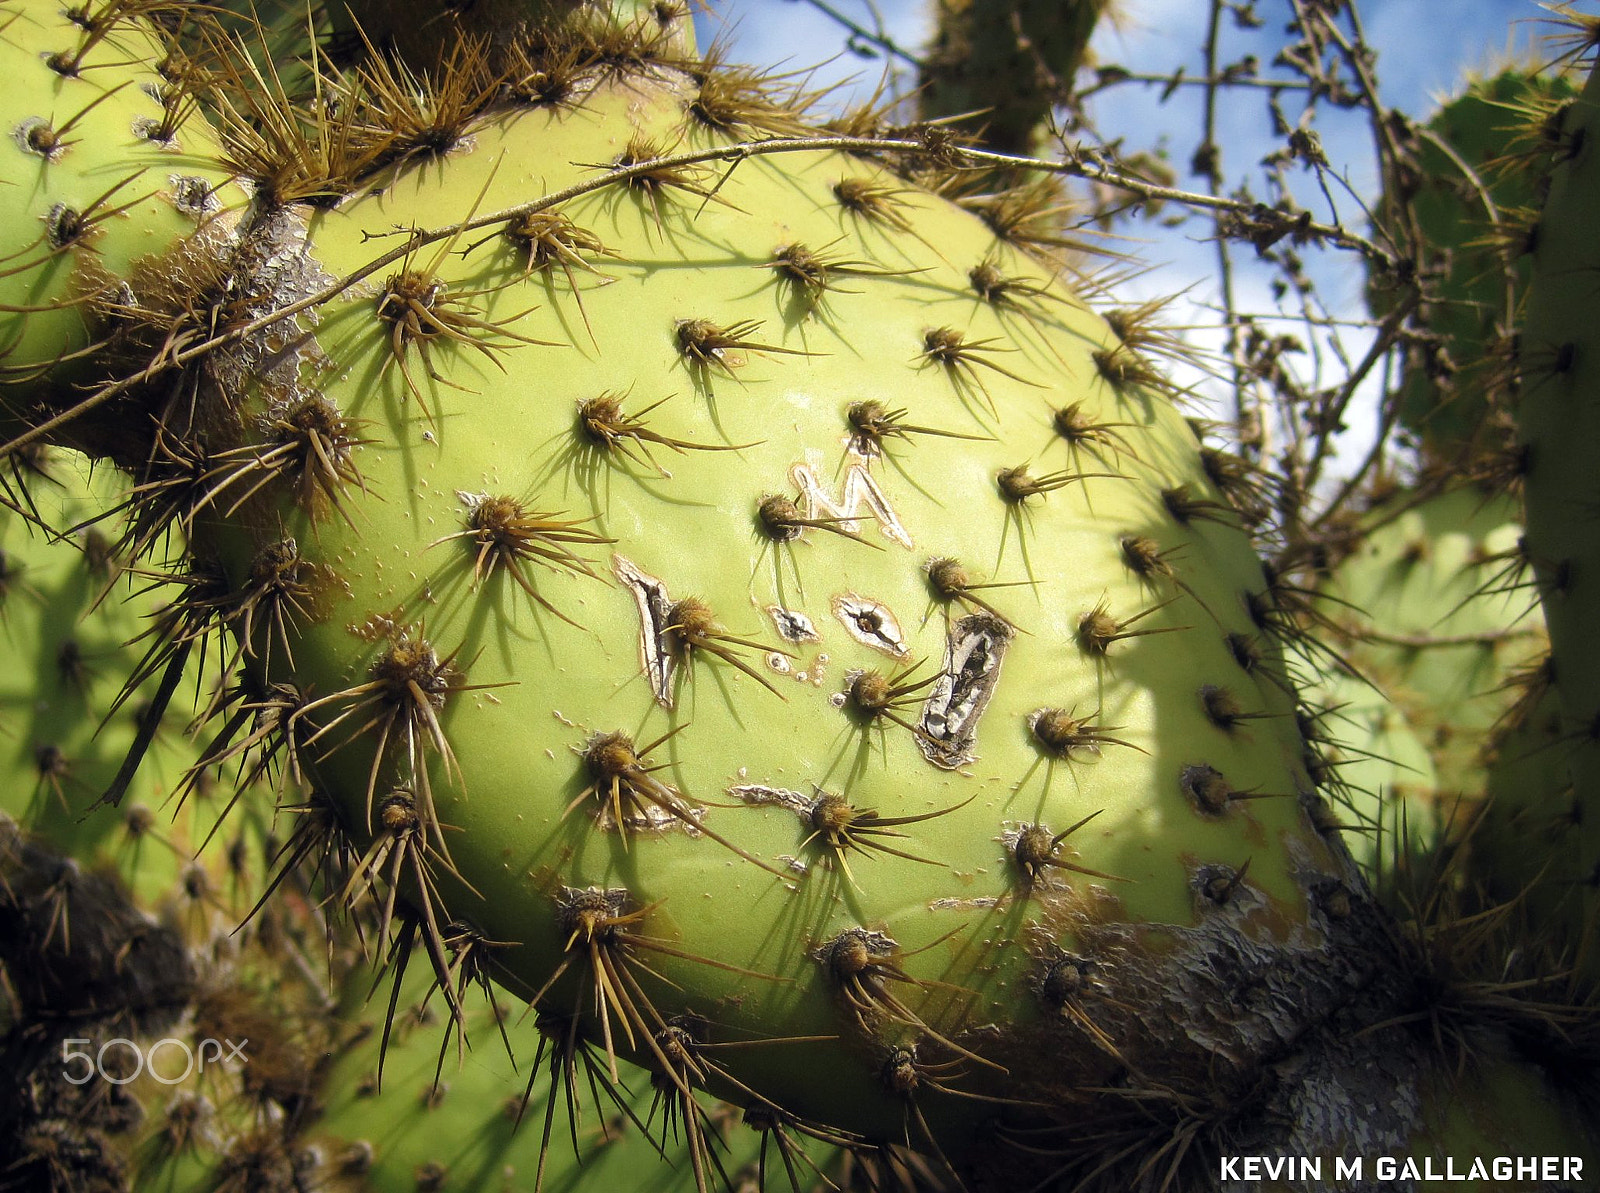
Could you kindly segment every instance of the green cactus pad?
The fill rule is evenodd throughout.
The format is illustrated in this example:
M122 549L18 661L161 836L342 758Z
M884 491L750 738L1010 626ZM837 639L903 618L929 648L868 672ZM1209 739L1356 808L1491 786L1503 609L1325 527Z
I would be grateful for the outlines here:
M673 1088L634 1066L621 1065L613 1099L579 1071L571 1089L551 1062L552 1053L572 1046L560 1026L478 1002L468 1012L467 1031L478 1044L463 1056L439 1049L440 1006L414 974L401 993L402 1011L390 1026L380 1005L349 1014L342 1025L349 1040L325 1076L319 1101L325 1109L302 1138L320 1159L319 1177L332 1189L360 1189L378 1193L411 1193L421 1184L436 1190L524 1189L568 1193L597 1188L686 1193L699 1187L736 1188L764 1172L770 1188L783 1187L791 1171L803 1189L824 1184L823 1170L838 1168L838 1152L789 1131L756 1131L742 1122L739 1109L698 1099L692 1127ZM706 1169L697 1175L682 1148L682 1135L691 1129L706 1136ZM607 1061L591 1045L583 1044L585 1063L604 1071Z
M696 114L694 79L596 79L569 108L493 112L371 194L326 210L267 211L243 236L241 261L305 245L292 271L241 276L281 302L324 288L444 209L499 210L633 162L634 173L550 209L413 247L326 302L240 420L206 441L232 492L261 488L223 527L202 510L196 523L230 575L248 657L298 690L297 747L375 865L392 868L442 965L437 926L453 916L498 942L496 969L519 993L583 1009L612 1048L650 1060L660 1016L692 1009L730 1036L756 1040L712 1087L738 1083L794 1113L879 1137L971 1118L947 1083L1009 1099L1055 1095L1058 1082L1096 1084L1119 1064L1110 1046L1168 1051L1174 1036L1144 1045L1124 1009L1154 997L1175 951L1192 965L1247 924L1314 970L1320 895L1349 876L1307 817L1301 743L1273 644L1248 612L1263 582L1237 515L1208 482L1198 444L1152 365L977 217L823 144L727 166L642 165L665 150L727 143ZM312 411L341 450L296 481L252 462L298 439ZM1058 991L1063 966L1105 966L1089 1012ZM915 1045L925 1053L908 1086L887 1083L889 1049ZM1185 776L1218 773L1222 800L1202 806ZM1031 1065L1044 1039L1083 1066ZM1180 1043L1163 1065L1209 1067ZM1177 855L1149 847L1152 833L1179 835ZM792 1037L824 1036L795 1064Z
M49 5L9 5L0 51L9 83L3 100L7 183L0 199L0 343L5 346L0 371L8 439L29 411L28 388L48 376L57 384L85 379L84 353L127 308L147 304L161 279L141 272L138 264L215 225L220 212L244 196L230 186L218 139L196 106L190 63L178 49L133 14L99 10L79 23Z
M222 824L227 803L211 775L199 776L192 792L182 788L200 747L184 739L184 729L209 701L201 668L193 666L169 696L153 735L117 807L102 800L117 782L159 685L145 670L152 626L180 590L125 571L115 540L116 521L106 516L126 493L125 479L105 466L95 471L77 454L56 450L37 458L38 473L28 479L28 506L49 527L85 527L56 542L9 510L0 517L0 550L6 577L0 604L0 715L9 732L1 756L0 811L11 815L32 837L90 869L117 874L139 906L182 905L209 919L220 910L227 889L239 896L254 891L266 872L262 850L271 796L244 802L239 820Z
M1600 84L1592 74L1582 94L1564 113L1560 136L1571 149L1554 173L1550 196L1539 219L1533 274L1520 343L1521 399L1517 414L1519 439L1529 461L1525 483L1527 528L1526 556L1541 596L1551 643L1551 682L1558 695L1562 719L1559 750L1572 778L1581 823L1562 854L1563 867L1577 883L1577 898L1565 901L1567 940L1581 953L1587 974L1594 974L1593 930L1600 871L1600 825L1594 812L1600 789L1600 654L1593 649L1590 611L1600 568L1600 542L1593 533L1591 502L1593 471L1590 448L1600 433L1600 372L1583 280L1597 261L1590 233L1590 204L1600 182L1600 159L1593 136Z
M966 123L983 130L983 141L1004 152L1028 153L1046 132L1052 108L1069 93L1095 27L1111 6L1111 0L1045 0L938 0L934 6L936 34L921 71L920 111L925 119L965 118Z
M1405 825L1407 849L1459 836L1475 821L1484 795L1484 763L1496 729L1518 700L1517 675L1547 648L1534 604L1524 589L1507 585L1507 566L1517 558L1520 510L1514 500L1465 485L1421 498L1399 493L1370 510L1352 555L1341 562L1321 590L1326 599L1323 611L1342 631L1332 644L1357 675L1334 676L1308 687L1308 697L1328 710L1324 727L1334 743L1326 760L1337 768L1357 821L1379 831L1364 833L1351 849L1370 868L1393 853L1391 837Z
M1430 335L1413 348L1396 398L1400 423L1417 433L1440 461L1456 461L1463 450L1494 451L1505 437L1503 421L1513 405L1506 350L1531 265L1525 253L1547 170L1566 150L1547 127L1577 90L1566 75L1510 66L1488 77L1476 78L1429 119L1417 149L1415 193L1409 200L1420 238L1430 256L1423 268L1435 269L1422 318ZM1376 305L1383 312L1389 302L1379 293ZM1502 424L1487 421L1497 412Z

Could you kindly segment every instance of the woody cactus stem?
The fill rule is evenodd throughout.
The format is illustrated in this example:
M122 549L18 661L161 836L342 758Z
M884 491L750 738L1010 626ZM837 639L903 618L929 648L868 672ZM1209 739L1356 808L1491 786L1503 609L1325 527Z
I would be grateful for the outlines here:
M1086 54L1091 33L1111 5L1111 0L937 0L935 38L922 66L919 101L922 119L939 120L960 116L963 129L982 130L983 141L1002 152L1030 153L1048 124L1052 108L1065 100Z
M1519 437L1526 456L1527 556L1532 562L1551 638L1550 682L1558 692L1562 718L1560 748L1571 770L1577 812L1566 831L1577 840L1559 854L1569 871L1551 878L1569 887L1566 915L1573 943L1584 947L1587 973L1600 973L1600 956L1594 948L1597 911L1600 907L1600 651L1595 648L1595 626L1600 623L1600 534L1596 533L1595 445L1600 442L1600 335L1592 315L1594 286L1600 255L1593 233L1596 197L1600 192L1600 76L1596 73L1564 115L1561 138L1570 149L1557 167L1535 239L1534 272L1520 345L1521 401L1518 410Z

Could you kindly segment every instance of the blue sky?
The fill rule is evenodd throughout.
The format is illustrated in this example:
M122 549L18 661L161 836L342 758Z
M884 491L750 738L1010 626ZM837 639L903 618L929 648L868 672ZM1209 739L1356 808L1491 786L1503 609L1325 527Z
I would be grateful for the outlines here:
M1372 43L1380 49L1380 66L1395 102L1412 111L1426 110L1428 96L1448 87L1465 67L1479 65L1508 44L1514 25L1547 15L1533 0L1366 0L1359 6ZM838 26L806 0L706 0L713 16L702 20L704 29L731 28L736 57L748 62L809 67L841 53L845 39ZM1140 66L1172 63L1191 56L1210 7L1202 0L1120 0L1123 30L1106 30L1098 41L1106 56ZM876 0L885 27L899 43L914 48L926 39L931 0ZM830 81L858 72L869 85L875 80L876 64L846 56L822 72ZM874 24L868 0L829 0L833 7L865 25ZM1260 11L1270 19L1274 9L1288 9L1280 0L1261 0ZM1525 40L1529 28L1524 22L1517 35Z
M1469 71L1493 65L1517 49L1526 54L1547 13L1535 0L1359 0L1361 19L1378 54L1377 69L1386 102L1424 119ZM713 15L702 18L702 44L715 33L730 43L733 59L786 69L819 66L814 81L833 83L855 76L857 90L871 92L884 64L847 53L845 32L808 0L707 0ZM1099 57L1148 73L1167 73L1186 62L1190 74L1204 73L1200 49L1210 6L1205 0L1117 0L1123 16L1116 27L1102 27L1095 44ZM1131 250L1150 270L1129 287L1129 302L1184 291L1186 297L1172 317L1181 323L1214 321L1216 258L1205 221L1192 220L1175 230L1141 226ZM1095 102L1094 118L1107 136L1125 134L1130 148L1168 144L1182 186L1198 185L1183 169L1198 140L1197 89L1184 89L1162 104L1157 88L1128 85L1107 92ZM1229 185L1252 175L1258 158L1275 147L1259 90L1224 100L1219 127ZM1357 191L1371 195L1376 174L1370 126L1363 114L1329 115L1317 125L1330 159ZM933 0L824 0L868 28L879 25L896 42L913 50L926 42ZM1310 253L1306 265L1333 309L1359 316L1365 278L1359 266L1344 255ZM1222 45L1223 62L1249 50L1269 62L1290 8L1286 0L1257 0L1266 28L1250 33L1227 32ZM1270 276L1243 263L1238 281L1244 310L1271 313ZM1378 397L1368 393L1366 416L1357 418L1351 446L1360 446ZM1298 196L1322 219L1328 208L1313 188ZM1345 340L1345 351L1357 356L1366 346L1359 332ZM1338 214L1358 228L1362 219L1347 200Z
M1423 118L1441 97L1457 87L1464 73L1500 61L1515 47L1525 51L1546 12L1533 0L1363 0L1359 7L1370 41L1379 50L1378 69L1387 101ZM808 0L707 0L711 15L701 17L703 41L714 35L730 42L735 60L790 69L816 67L817 83L842 83L840 102L876 86L884 63L846 52L846 32ZM1146 72L1167 72L1186 62L1192 75L1201 72L1200 46L1210 5L1203 0L1116 0L1122 19L1101 29L1095 43L1099 56ZM1149 145L1165 133L1177 160L1187 160L1199 125L1184 100L1198 93L1184 90L1163 105L1155 89L1127 85L1097 99L1094 113L1108 134L1127 133L1131 145ZM914 50L927 40L933 0L823 0L864 26L883 28L897 43ZM1243 168L1270 148L1265 112L1257 94L1244 94L1223 113L1228 159ZM1367 131L1358 117L1347 128L1319 125L1331 159L1346 166L1357 189L1370 187L1372 174ZM1248 35L1225 30L1222 52L1253 50L1270 59L1270 31L1280 27L1289 6L1284 0L1258 0L1268 28Z

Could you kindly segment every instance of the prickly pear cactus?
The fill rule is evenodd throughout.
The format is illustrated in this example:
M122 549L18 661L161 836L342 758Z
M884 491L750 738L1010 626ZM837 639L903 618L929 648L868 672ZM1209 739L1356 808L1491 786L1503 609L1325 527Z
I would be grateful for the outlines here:
M1548 171L1564 152L1558 130L1562 112L1576 90L1567 74L1525 66L1509 66L1489 76L1473 78L1420 129L1414 176L1397 181L1426 254L1427 299L1418 317L1427 331L1412 343L1397 400L1400 423L1417 434L1439 460L1458 461L1463 451L1493 452L1503 447L1513 400L1506 346L1514 330L1531 263L1526 254ZM1376 306L1382 311L1389 302L1380 292Z
M1322 611L1339 630L1321 639L1348 664L1351 672L1308 686L1307 698L1329 710L1322 717L1331 744L1324 760L1336 771L1361 834L1351 840L1352 853L1373 870L1404 834L1407 848L1461 838L1480 814L1486 783L1485 763L1499 726L1511 715L1521 693L1516 677L1535 666L1547 647L1535 603L1522 588L1505 583L1518 551L1520 505L1506 496L1465 485L1429 495L1393 494L1370 511L1351 554L1337 566L1321 589Z
M1489 802L1482 828L1473 836L1472 869L1493 899L1525 906L1529 923L1540 925L1582 923L1585 884L1582 880L1583 806L1573 788L1558 698L1541 669L1530 677L1525 704L1498 727L1486 758L1485 784ZM1563 931L1553 943L1558 949L1582 944Z
M12 732L4 751L5 780L0 785L0 808L36 839L90 869L114 871L142 906L179 894L185 883L208 894L221 882L254 884L261 874L228 876L223 868L229 846L265 835L260 809L247 806L238 820L226 824L210 775L189 792L184 780L197 755L181 731L205 706L200 667L192 668L158 710L153 706L148 634L179 591L125 571L108 513L125 493L119 474L105 465L91 473L88 462L72 453L53 451L37 455L28 483L29 512L47 527L83 527L59 540L18 512L0 512L0 548L5 576L0 644L0 712ZM101 799L116 783L135 744L143 757L114 808ZM192 871L214 828L220 831L219 849L205 851L216 871Z
M1564 150L1539 221L1533 251L1534 271L1519 347L1521 398L1517 414L1519 443L1526 458L1527 561L1541 598L1552 644L1548 681L1560 702L1561 728L1555 747L1572 779L1574 823L1559 854L1559 883L1567 890L1562 921L1589 974L1594 973L1593 932L1600 865L1600 827L1589 813L1600 791L1600 665L1591 642L1590 593L1600 556L1586 510L1592 477L1587 452L1600 420L1597 410L1593 332L1576 286L1596 258L1585 232L1592 195L1600 182L1593 134L1600 84L1592 74L1579 98L1564 111L1553 135Z
M439 1050L443 1008L415 973L401 992L401 1012L388 1022L381 1007L352 1000L341 1021L345 1038L321 1085L322 1110L300 1138L321 1160L318 1176L327 1188L409 1193L420 1185L437 1191L540 1188L557 1193L603 1188L682 1193L704 1183L719 1188L854 1188L844 1153L727 1104L695 1099L693 1113L680 1117L670 1084L622 1062L619 1080L604 1092L585 1077L585 1068L603 1071L607 1063L591 1042L570 1034L563 1020L544 1015L521 1019L482 1000L467 1009L467 1032L480 1041L462 1065ZM578 1063L575 1083L546 1087L545 1071L570 1050ZM703 1139L704 1147L684 1156L679 1141L685 1134Z
M145 23L119 16L118 6L79 5L72 10L74 37L61 37L62 11L27 4L10 4L0 38L0 59L16 83L0 100L0 126L8 133L6 185L0 197L0 337L5 349L0 375L14 394L47 377L52 384L101 380L131 357L117 352L118 320L141 260L185 243L200 252L225 202L219 192L230 177L218 141L205 119L195 119L194 62ZM175 350L194 329L173 309L164 326L143 329L155 338L139 347ZM14 434L29 404L7 403L7 434ZM99 455L117 446L97 442L86 446ZM160 286L156 278L139 278L139 285Z
M1400 386L1393 398L1397 420L1418 438L1424 488L1437 487L1441 475L1466 475L1468 484L1433 497L1391 499L1420 533L1402 536L1380 510L1355 559L1383 560L1406 584L1385 588L1334 580L1333 600L1349 600L1344 650L1375 679L1375 688L1346 677L1322 698L1347 725L1333 761L1363 821L1389 830L1368 844L1372 862L1443 872L1490 919L1515 923L1508 933L1545 958L1544 972L1562 972L1582 951L1581 843L1564 739L1550 685L1555 672L1536 607L1545 594L1534 573L1523 508L1524 484L1537 455L1514 435L1510 418L1518 408L1517 332L1542 232L1540 213L1554 174L1582 145L1568 126L1576 92L1572 74L1552 66L1510 66L1487 77L1475 77L1420 130L1413 173L1392 182L1423 248L1424 297ZM1454 575L1440 573L1435 558L1456 559L1457 528L1478 539ZM1400 798L1386 807L1373 801L1380 790ZM1415 839L1398 843L1396 827Z
M959 1093L1023 1104L1100 1086L1127 1063L1212 1072L1191 1031L1212 1013L1183 977L1242 948L1246 923L1297 972L1295 1001L1343 1000L1349 992L1309 936L1341 931L1326 906L1350 874L1310 821L1291 694L1247 599L1264 587L1238 518L1207 482L1197 444L1150 362L980 217L910 188L879 163L814 144L787 160L759 154L731 169L648 163L670 145L710 148L794 115L663 65L644 77L584 76L564 103L489 108L337 208L268 207L241 229L233 287L254 306L284 305L370 270L323 302L257 387L207 401L217 423L185 443L220 464L194 518L197 542L225 571L245 654L273 681L292 685L285 731L379 880L397 881L425 950L445 970L444 923L470 921L484 963L525 997L583 1015L606 1049L654 1063L680 1090L705 1081L865 1136L928 1135L954 1151L969 1121ZM478 229L407 241L437 211L496 212L567 186L588 192ZM668 1018L691 1011L711 1032L685 1060L663 1050ZM1286 1027L1264 1007L1237 1060L1241 1078ZM1179 856L1148 848L1154 823L1183 825ZM225 351L208 361L202 388L238 371ZM393 234L392 261L368 264Z
M55 449L34 455L26 480L28 517L64 529L94 520L88 528L53 539L19 510L4 512L0 541L6 581L0 600L0 712L8 731L0 790L0 984L9 1013L0 1022L0 1190L202 1189L245 1148L285 1150L282 1110L309 1094L323 1046L323 991L293 962L324 951L321 927L293 881L273 908L255 908L269 875L268 793L199 765L200 749L181 730L204 704L197 667L169 694L163 719L152 710L147 631L177 591L125 571L116 550L115 507L126 489L114 470ZM145 728L153 729L115 807L105 801Z
M543 1075L553 1100L580 1081L617 1095L628 1059L648 1068L664 1114L682 1125L696 1186L711 1183L702 1089L783 1130L862 1150L896 1140L983 1186L1136 1185L1159 1168L1203 1184L1214 1149L1324 1153L1425 1142L1457 1057L1440 1055L1427 985L1353 866L1313 785L1280 644L1297 599L1255 559L1229 473L1197 440L1155 358L1173 344L1142 309L1100 317L1064 286L1025 192L949 202L901 177L959 168L964 150L937 127L900 141L816 133L784 87L689 55L679 7L627 5L590 23L583 8L438 12L409 65L368 42L349 69L322 68L305 104L217 44L191 120L210 112L250 203L173 249L157 241L113 312L118 344L163 346L90 404L29 383L16 388L136 468L133 547L183 558L165 659L219 629L241 674L209 707L207 762L243 760L309 783L283 856L321 865L402 986L409 961L429 968L449 1034L494 1048L466 1001L494 983L571 1032ZM45 31L70 46L84 31L31 5ZM180 309L192 330L176 352L159 336ZM398 5L393 28L422 30L422 12Z

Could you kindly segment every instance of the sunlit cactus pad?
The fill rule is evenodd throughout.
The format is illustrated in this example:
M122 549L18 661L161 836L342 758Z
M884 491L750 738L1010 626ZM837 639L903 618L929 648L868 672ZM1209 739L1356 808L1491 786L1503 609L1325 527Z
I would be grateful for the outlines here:
M1131 1030L1137 1008L1158 1025L1200 996L1162 974L1170 955L1228 951L1242 927L1299 957L1345 874L1308 819L1301 741L1272 635L1276 601L1149 350L1170 344L1142 315L1111 329L1032 256L1026 196L975 197L960 206L914 189L877 161L813 145L738 161L658 162L792 117L747 82L664 71L577 80L559 102L490 109L337 207L265 207L243 225L235 289L281 305L360 279L311 306L251 392L217 391L197 446L212 462L195 525L229 576L246 653L265 673L298 758L335 801L373 870L352 888L397 880L440 968L442 924L470 921L495 969L520 992L585 1010L606 1046L657 1061L662 1016L689 1009L737 1038L829 1037L741 1050L736 1079L792 1112L868 1132L904 1132L942 1085L964 1082L1014 1100L1114 1072L1120 1047L1190 1050L1184 1027ZM588 193L476 228L471 220L584 181ZM1079 1060L1026 1073L1041 1038ZM915 1072L885 1071L896 1045L920 1048ZM469 227L409 240L449 209ZM195 466L173 456L167 495L181 494ZM1201 1050L1163 1062L1198 1075L1212 1066ZM441 92L456 97L473 79L465 62ZM1259 1047L1279 1030L1263 1006ZM221 352L213 376L238 376Z

